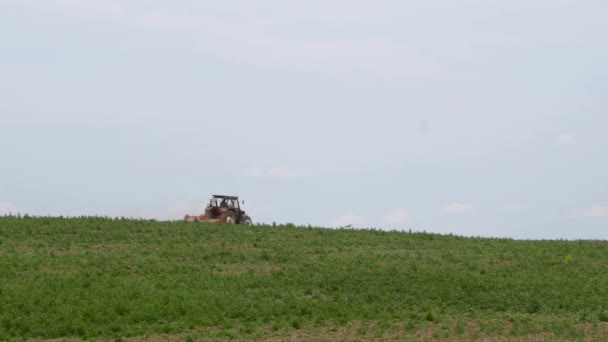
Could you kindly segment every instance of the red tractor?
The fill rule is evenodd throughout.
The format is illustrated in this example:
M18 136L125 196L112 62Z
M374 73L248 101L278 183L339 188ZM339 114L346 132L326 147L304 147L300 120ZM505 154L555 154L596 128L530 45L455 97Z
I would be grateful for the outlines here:
M241 210L238 196L213 195L210 200L205 210L203 215L185 215L185 221L192 222L217 222L233 224L233 223L251 225L253 220L246 214L244 210Z

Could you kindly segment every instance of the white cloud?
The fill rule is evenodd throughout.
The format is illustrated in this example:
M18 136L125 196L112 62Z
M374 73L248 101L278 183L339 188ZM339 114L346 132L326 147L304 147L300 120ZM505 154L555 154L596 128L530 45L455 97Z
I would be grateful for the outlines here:
M13 204L8 202L0 202L0 215L16 214L19 213L19 209Z
M350 213L339 217L333 220L330 224L330 226L335 227L342 227L351 225L352 226L356 226L361 227L365 225L369 222L367 217Z
M220 18L210 15L189 15L179 11L149 12L142 11L138 13L126 10L125 6L117 0L50 0L43 2L32 0L3 0L0 5L57 8L102 19L106 18L122 25L172 31L189 34L197 41L196 46L212 54L246 63L267 66L280 69L304 71L337 72L358 70L380 75L394 77L397 73L409 76L424 76L441 71L438 63L411 46L389 39L373 37L304 37L297 39L287 38L282 35L269 35L268 32L280 31L285 24L285 19L279 19L275 16L260 20L259 15L254 17L238 15L234 17ZM341 14L336 16L330 14L329 8L324 9L322 17L315 11L306 15L288 12L284 15L293 26L294 20L302 25L324 21L333 26L337 20L345 25L365 24L370 26L382 21L382 11L376 11L366 6L356 10L348 10L341 7L335 8L333 12Z
M463 214L472 211L474 208L472 204L468 203L456 202L454 202L449 204L442 209L442 212L449 214Z
M607 206L597 205L593 205L595 206L581 210L577 212L578 216L589 218L608 218L608 204Z
M577 141L576 137L570 134L561 134L556 140L556 144L559 145L569 145L576 144Z
M278 178L282 178L302 176L302 172L290 169L283 167L261 168L257 167L252 168L248 169L242 171L242 175L250 177L261 177Z
M400 208L399 208L390 212L384 216L384 220L386 223L393 224L403 224L407 222L409 220L410 216L409 212L407 210Z

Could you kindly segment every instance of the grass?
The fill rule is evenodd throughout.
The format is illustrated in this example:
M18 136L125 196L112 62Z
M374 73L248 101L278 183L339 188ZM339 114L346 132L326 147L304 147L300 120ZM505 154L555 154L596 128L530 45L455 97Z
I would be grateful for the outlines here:
M150 336L177 336L179 340L268 339L286 337L321 339L472 339L490 337L572 340L593 338L608 340L608 243L600 241L521 241L506 239L467 238L423 233L391 232L372 230L339 230L286 226L247 226L100 218L0 217L0 340L47 339L61 337L75 337L83 339L108 339Z

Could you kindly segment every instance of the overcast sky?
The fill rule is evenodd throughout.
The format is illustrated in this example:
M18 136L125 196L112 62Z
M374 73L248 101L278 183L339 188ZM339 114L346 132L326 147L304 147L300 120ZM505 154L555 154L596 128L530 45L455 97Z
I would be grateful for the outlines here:
M544 239L608 239L608 2L603 0L319 1L224 1L0 0L0 213L17 212L38 215L101 215L175 219L202 211L202 204L213 193L240 194L253 221L413 230L464 235Z

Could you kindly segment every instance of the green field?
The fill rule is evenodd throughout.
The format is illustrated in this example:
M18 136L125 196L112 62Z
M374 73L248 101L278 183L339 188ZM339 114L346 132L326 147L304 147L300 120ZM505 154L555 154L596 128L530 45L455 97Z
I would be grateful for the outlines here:
M371 340L469 340L473 339L554 340L608 340L608 244L602 241L521 241L506 239L467 238L424 233L390 232L371 230L340 230L287 226L247 226L98 218L62 218L0 217L0 340L48 339L52 338L101 339L250 340Z

